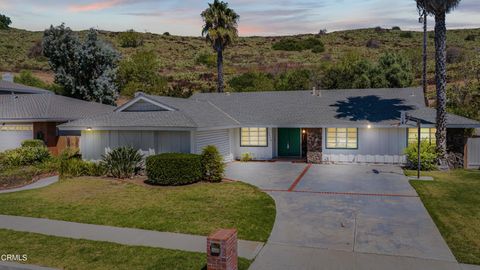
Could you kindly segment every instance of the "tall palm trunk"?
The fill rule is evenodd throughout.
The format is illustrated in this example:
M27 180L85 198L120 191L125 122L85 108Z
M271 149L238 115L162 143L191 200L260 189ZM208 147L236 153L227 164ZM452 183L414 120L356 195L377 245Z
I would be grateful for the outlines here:
M445 13L440 13L435 15L435 29L436 69L437 113L436 117L437 127L436 135L437 149L441 163L441 164L445 164L447 146L446 148L446 81L447 77L446 70L446 25L445 21L446 15Z
M423 64L422 81L424 97L425 104L428 106L429 104L427 94L427 13L425 9L424 9L422 14L423 18L423 56L422 54L423 60Z
M217 87L217 92L222 93L224 92L224 88L223 69L223 51L221 47L217 49L217 72L218 76Z

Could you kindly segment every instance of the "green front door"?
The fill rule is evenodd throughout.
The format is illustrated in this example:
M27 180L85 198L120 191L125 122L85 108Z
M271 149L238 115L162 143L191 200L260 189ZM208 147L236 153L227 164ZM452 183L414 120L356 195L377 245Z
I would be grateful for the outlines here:
M301 155L301 139L300 135L301 133L299 128L278 128L278 156L282 156L293 157Z

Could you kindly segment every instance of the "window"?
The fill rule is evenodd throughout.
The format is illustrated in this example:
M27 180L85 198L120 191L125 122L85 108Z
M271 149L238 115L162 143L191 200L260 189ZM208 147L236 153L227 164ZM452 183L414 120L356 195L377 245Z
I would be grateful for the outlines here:
M240 141L241 139L240 145L242 146L259 147L264 147L268 146L267 137L267 128L241 128L240 135Z
M327 148L336 149L358 149L358 128L327 128Z
M421 140L426 140L430 142L432 144L436 144L436 139L435 135L436 131L436 128L421 128L420 136ZM418 129L416 128L409 128L408 131L408 144L416 143L418 142L417 137L418 139Z

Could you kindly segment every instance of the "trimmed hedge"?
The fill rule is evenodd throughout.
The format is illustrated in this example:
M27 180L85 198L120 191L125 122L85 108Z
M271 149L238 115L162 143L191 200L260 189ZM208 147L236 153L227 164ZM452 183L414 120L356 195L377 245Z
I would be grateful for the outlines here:
M148 182L152 184L163 185L182 185L191 184L200 181L202 178L202 159L200 155L179 153L166 153L147 157L146 162L146 171L148 178Z

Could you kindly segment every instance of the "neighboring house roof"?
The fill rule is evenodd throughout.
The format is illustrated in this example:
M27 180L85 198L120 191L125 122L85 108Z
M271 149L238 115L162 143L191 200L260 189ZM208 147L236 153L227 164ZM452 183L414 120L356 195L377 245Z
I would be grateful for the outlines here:
M59 128L66 129L86 128L105 129L116 129L120 128L124 129L147 128L155 129L160 128L172 129L177 128L181 129L185 128L192 129L201 128L205 129L223 127L223 128L236 127L240 124L213 105L206 101L198 101L190 99L177 98L140 94L130 102L117 108L115 112L105 115L99 116L95 116L63 124ZM159 110L155 111L128 111L128 107L132 106L140 100L145 101L149 101L159 106Z
M103 129L146 127L154 128L171 127L198 129L259 126L267 127L363 127L370 125L377 127L399 126L402 111L406 112L411 116L421 119L424 125L434 125L436 110L425 106L423 93L420 88L403 88L401 89L370 89L324 90L320 91L320 95L312 95L312 91L282 91L260 92L226 93L198 93L187 99L140 94L130 102L120 107L113 113L106 115L75 121L61 125L60 129L76 129L88 127ZM447 118L449 127L480 127L479 122L455 115L448 114ZM135 102L150 102L158 107L158 111L138 112L137 109L143 106L135 106ZM413 126L415 122L410 121L409 125ZM131 112L128 108L134 108Z
M108 113L113 111L116 107L93 102L89 102L67 97L51 94L27 94L25 95L0 95L0 122L7 122L30 121L34 122L43 121L68 121Z
M9 94L55 94L52 92L47 90L34 87L16 83L8 81L2 80L0 80L0 95Z

